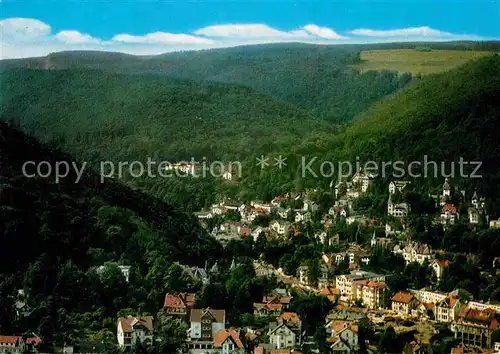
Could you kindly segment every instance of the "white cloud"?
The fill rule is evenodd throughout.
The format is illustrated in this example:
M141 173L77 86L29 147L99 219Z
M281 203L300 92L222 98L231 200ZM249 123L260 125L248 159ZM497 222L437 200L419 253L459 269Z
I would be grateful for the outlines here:
M96 50L120 52L139 55L152 55L181 50L192 50L227 47L249 44L293 42L324 44L357 43L369 43L397 41L479 40L484 39L476 36L453 34L428 27L417 27L388 30L377 30L362 28L343 33L338 33L331 28L310 24L294 29L285 31L271 27L265 24L224 24L205 27L191 33L176 33L160 32L148 33L143 35L117 34L110 39L96 38L88 34L69 29L53 34L49 25L36 19L22 18L9 18L0 21L1 38L0 59L42 56L54 52L68 50Z
M351 34L370 37L443 37L454 36L451 33L438 30L425 26L421 27L413 27L400 29L390 30L383 30L361 29L357 29L350 32Z
M94 43L98 43L101 41L98 39L93 37L88 34L82 33L77 31L69 30L65 30L67 31L62 31L56 34L55 38L65 43L72 44Z
M347 38L340 35L331 29L326 27L320 27L316 25L312 24L310 24L305 26L304 25L303 29L310 34L314 36L317 36L326 39L332 39L334 40L343 39Z
M117 42L132 43L146 43L183 44L211 44L215 43L211 40L206 38L202 38L186 34L177 34L162 32L156 32L141 36L137 36L126 34L120 34L113 37L112 40Z
M51 33L51 27L43 22L35 19L25 18L10 18L0 21L0 31L2 35L2 40L6 39L12 39L20 41L27 41L36 40L44 37Z
M264 38L273 38L285 36L288 34L264 24L228 24L226 25L215 25L202 28L194 32L194 34L210 37L223 38L243 38L247 39Z

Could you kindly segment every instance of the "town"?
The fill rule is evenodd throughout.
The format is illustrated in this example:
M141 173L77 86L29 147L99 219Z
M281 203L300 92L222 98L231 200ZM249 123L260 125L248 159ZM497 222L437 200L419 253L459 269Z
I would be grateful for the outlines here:
M428 234L430 227L446 231L461 223L470 230L500 230L500 220L488 220L486 199L475 191L469 196L446 179L436 194L426 196L437 213L426 216L430 224L409 221L412 205L407 195L415 195L411 181L395 180L389 182L385 202L386 215L379 219L364 214L362 200L374 187L376 179L360 170L350 180L337 183L327 193L314 190L277 196L269 202L252 201L248 205L225 199L195 214L201 224L226 248L241 248L240 257L234 257L230 265L208 264L203 268L176 263L180 273L207 288L223 272L228 272L233 281L244 281L245 275L238 276L246 263L252 266L250 277L266 280L268 285L260 300L245 305L238 312L246 320L234 327L234 317L223 307L202 306L207 293L201 290L193 292L185 287L166 293L158 315L185 325L185 348L190 354L223 353L287 354L319 353L323 345L329 353L377 353L381 352L430 353L431 344L442 341L443 352L460 353L500 353L500 301L478 299L466 288L467 278L457 284L447 282L464 264L478 268L473 270L493 286L500 273L500 249L494 249L487 268L481 265L474 254L435 248L431 245L416 239L417 228L423 228ZM140 345L150 345L163 339L157 336L155 325L160 319L151 315L130 313L117 319L116 338L119 348L128 352ZM0 352L16 353L33 352L42 340L34 334L29 337L4 335L0 336ZM99 341L75 346L69 344L62 349L65 354L102 352ZM277 261L273 259L271 245L284 243L292 249ZM30 315L20 292L15 306L18 316ZM129 281L131 266L118 265L125 281ZM245 246L258 251L247 255ZM96 272L104 272L106 267L101 265ZM500 294L490 294L497 300Z

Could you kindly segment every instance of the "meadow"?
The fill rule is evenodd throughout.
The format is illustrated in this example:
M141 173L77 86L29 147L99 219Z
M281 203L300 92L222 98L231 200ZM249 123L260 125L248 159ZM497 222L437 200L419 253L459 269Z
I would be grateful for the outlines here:
M463 64L468 61L489 55L493 55L493 52L483 51L450 50L412 49L395 49L393 50L378 50L362 51L360 55L362 62L354 66L362 72L373 70L376 71L381 71L385 70L411 73L413 75L427 75L447 71Z

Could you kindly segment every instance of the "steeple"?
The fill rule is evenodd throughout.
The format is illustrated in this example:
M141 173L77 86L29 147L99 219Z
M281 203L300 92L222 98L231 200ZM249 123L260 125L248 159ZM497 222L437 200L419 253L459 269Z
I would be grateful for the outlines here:
M230 270L232 270L236 268L236 265L234 257L233 256L232 264L231 262Z

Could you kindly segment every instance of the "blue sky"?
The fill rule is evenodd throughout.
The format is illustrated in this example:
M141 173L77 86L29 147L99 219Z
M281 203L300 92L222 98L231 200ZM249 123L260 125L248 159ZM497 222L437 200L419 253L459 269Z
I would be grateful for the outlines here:
M152 54L177 50L230 46L244 44L296 41L327 44L393 41L474 39L480 40L500 38L500 2L483 0L397 0L375 1L362 0L340 1L311 0L307 1L221 0L190 1L116 0L0 0L0 24L2 28L2 58L41 55L60 50L89 49L121 51L138 54Z

